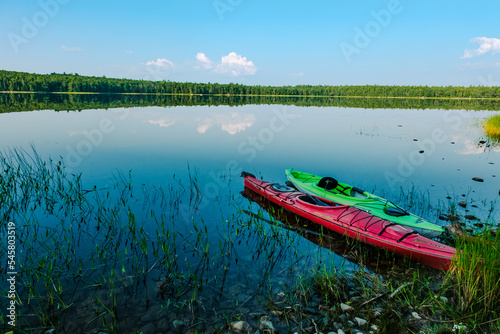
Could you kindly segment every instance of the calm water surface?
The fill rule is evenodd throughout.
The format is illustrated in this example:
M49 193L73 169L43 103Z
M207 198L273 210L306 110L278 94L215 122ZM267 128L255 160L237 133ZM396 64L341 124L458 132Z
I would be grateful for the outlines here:
M195 177L198 191L191 196L195 206L188 203L189 194L184 197L172 227L181 231L192 247L196 238L193 225L206 226L206 236L212 258L221 249L222 258L227 257L223 273L218 275L217 286L230 285L224 292L229 306L242 293L241 302L251 300L246 306L253 305L257 295L250 292L261 288L264 277L272 278L276 287L289 275L295 275L321 263L332 263L339 268L352 266L335 253L291 232L278 232L284 240L271 241L266 237L268 228L277 232L273 226L239 228L235 222L251 221L241 210L257 213L262 209L242 195L243 181L238 175L244 170L274 182L285 182L284 169L293 168L336 178L370 191L374 191L402 204L407 203L412 195L424 200L418 213L432 221L445 225L437 216L451 204L466 200L468 213L485 220L499 198L500 145L487 139L482 130L483 119L495 113L487 111L407 110L253 105L235 107L221 106L123 108L105 110L59 111L46 110L0 114L0 148L6 152L17 147L30 151L33 145L42 158L63 159L69 173L82 173L84 185L90 189L94 186L105 188L113 184L113 175L131 175L134 188L163 187L189 185ZM177 254L185 259L179 267L189 271L195 260L188 260L191 251L185 247ZM153 234L158 224L149 219L145 225L146 232ZM148 278L153 286L162 276L153 272L153 277ZM52 220L39 217L41 224L55 224ZM472 181L472 177L481 177L485 182ZM91 246L80 245L78 249L82 252ZM230 239L232 244L226 249L224 242ZM226 267L231 266L226 283ZM283 271L292 264L293 270Z
M443 199L447 194L470 194L472 200L496 200L498 195L499 144L487 142L481 126L482 119L496 112L429 110L385 110L253 105L237 107L184 107L158 108L154 107L67 112L41 111L0 114L1 148L29 147L33 143L41 156L62 157L73 172L84 172L86 182L103 182L114 170L132 171L137 180L160 184L175 174L181 175L187 172L187 165L198 168L205 184L216 181L217 175L230 169L231 175L237 175L242 170L252 171L272 181L283 181L285 168L296 168L322 175L330 175L349 183L387 193L415 186L424 191L429 191L433 200ZM484 183L472 182L473 177L483 177ZM240 189L242 182L235 179L234 189Z

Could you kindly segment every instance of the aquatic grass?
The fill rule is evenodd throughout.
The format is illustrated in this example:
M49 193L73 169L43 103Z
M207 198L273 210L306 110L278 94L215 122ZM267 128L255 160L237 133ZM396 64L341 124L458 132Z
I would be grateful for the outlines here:
M434 270L422 268L410 271L410 276L406 275L398 278L394 277L390 279L393 286L404 284L405 286L393 301L386 300L384 310L398 309L398 316L391 312L385 313L384 320L380 325L381 329L403 325L415 331L425 330L431 332L440 332L448 330L472 332L480 331L497 332L500 327L500 317L498 311L500 307L500 270L498 265L500 261L500 245L498 237L491 238L490 230L486 229L475 236L456 240L457 254L451 270L447 273L436 274ZM422 320L406 320L404 315L415 311Z
M487 120L484 126L486 134L495 140L500 140L500 115L494 115Z
M101 323L100 327L114 330L118 326L117 311L126 309L132 300L141 301L147 306L151 303L147 287L154 283L154 276L174 277L177 298L181 304L191 300L191 305L196 304L203 288L202 280L209 281L214 272L209 266L208 230L204 223L195 223L195 232L184 236L174 226L186 188L174 177L173 185L169 184L167 194L161 187L143 188L141 197L134 192L131 174L118 174L109 188L84 190L81 175L69 175L65 170L64 163L41 159L33 148L32 154L19 148L0 153L0 197L2 201L0 216L6 221L16 221L18 232L18 249L23 250L20 268L19 299L22 314L32 314L20 317L18 330L30 332L36 328L63 328L66 323L75 321L89 329ZM94 299L86 301L97 306L88 316L80 317L76 315L83 307L81 295L93 290ZM196 206L200 195L198 187L191 194L191 203ZM178 261L178 254L193 254L193 259L186 259L182 266ZM228 249L227 243L232 241L227 239L221 244ZM101 294L105 290L108 296L104 300ZM7 227L2 224L1 233ZM190 292L190 297L183 299Z
M456 246L457 252L452 268L445 282L445 286L451 291L453 300L456 306L453 311L453 316L461 319L465 322L479 326L491 324L496 322L497 327L500 323L500 237L497 233L493 238L488 227L483 231L475 236L457 240Z

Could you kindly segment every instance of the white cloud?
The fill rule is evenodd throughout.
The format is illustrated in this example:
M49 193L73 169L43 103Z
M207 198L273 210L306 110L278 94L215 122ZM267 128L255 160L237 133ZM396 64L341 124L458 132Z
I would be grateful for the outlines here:
M176 122L175 120L165 119L160 119L158 120L149 120L147 121L149 124L158 125L161 127L168 127L175 124Z
M500 39L496 38L480 37L475 37L469 41L474 44L479 44L479 46L476 50L467 49L464 51L464 55L460 59L465 59L472 58L476 56L480 56L490 52L493 54L500 52Z
M207 132L207 130L211 128L215 123L216 122L212 119L207 119L203 121L202 122L202 123L197 126L197 129L198 133L203 134Z
M245 75L251 75L256 74L257 68L252 61L247 60L247 58L237 54L234 52L230 52L227 56L223 56L221 60L217 65L215 72L220 73L229 73L234 76Z
M130 54L129 55L134 53L134 51L129 50L125 51L126 54Z
M226 117L217 120L221 125L222 130L232 135L244 131L249 127L253 125L255 121L255 115L244 115L241 120L238 120L239 114L233 113L230 119L223 119Z
M211 69L213 65L213 63L204 53L200 52L198 54L197 52L196 58L201 65L206 69Z
M145 63L145 65L150 66L152 66L160 68L167 68L172 67L175 65L171 61L165 58L159 58L155 61L149 61Z
M241 114L233 112L233 113L229 115L225 114L214 115L213 117L203 119L199 121L197 128L198 133L202 134L207 132L210 128L217 124L220 125L222 130L232 135L244 131L255 123L255 115L250 114Z
M494 144L489 146L482 145L478 143L478 138L484 135L482 127L480 128L475 128L471 135L467 136L463 134L457 135L451 135L451 140L457 144L456 146L455 152L460 155L472 155L483 154L488 151L496 152L500 152L500 146Z
M61 45L60 50L64 52L79 52L84 51L84 49L77 47L70 47L63 45Z

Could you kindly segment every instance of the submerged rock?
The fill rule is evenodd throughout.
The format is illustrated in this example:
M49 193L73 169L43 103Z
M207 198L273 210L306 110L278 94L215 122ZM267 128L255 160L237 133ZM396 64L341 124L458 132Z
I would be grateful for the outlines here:
M464 217L469 220L479 220L478 218L472 215L465 215Z
M464 208L467 206L467 203L463 201L459 201L461 202L458 202L458 205Z
M184 321L178 320L174 320L172 323L172 324L175 329L179 329L187 325L186 324Z
M250 326L246 321L235 321L237 322L232 322L230 325L231 330L238 332L249 332Z
M445 215L449 220L453 222L455 221L459 221L461 219L457 216L452 214L445 214Z
M478 177L474 177L471 179L477 182L484 182L484 179Z
M350 312L354 310L353 307L350 306L346 304L342 303L340 305L342 311L345 312Z
M460 224L456 223L449 223L445 228L445 229L448 233L449 234L456 237L463 238L466 236L464 231Z
M367 325L368 322L364 319L357 317L354 318L356 322L359 327L363 327Z
M342 325L341 324L337 322L333 322L334 329L337 330L342 329Z
M266 316L262 316L260 320L260 325L259 327L261 331L268 333L275 333L275 329L272 323L270 318Z

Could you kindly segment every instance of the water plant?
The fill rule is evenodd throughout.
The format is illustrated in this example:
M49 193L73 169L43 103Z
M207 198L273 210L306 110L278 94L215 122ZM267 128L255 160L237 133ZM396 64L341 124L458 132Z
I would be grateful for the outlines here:
M488 118L485 124L485 130L487 135L492 138L496 140L500 140L500 115L496 115L489 118Z
M116 331L133 300L148 306L156 293L150 286L163 277L170 277L173 285L169 292L177 300L183 299L188 293L199 294L199 276L203 276L206 269L207 247L200 244L206 242L207 229L201 224L193 242L193 234L183 234L173 226L179 214L179 203L185 191L182 187L169 186L168 196L161 188L142 189L142 196L135 192L130 175L117 174L111 186L99 190L96 186L86 190L81 176L67 173L63 161L43 160L34 149L31 153L18 148L0 153L0 181L1 217L0 234L5 235L8 221L15 223L17 235L17 285L18 321L16 325L16 332L29 332L51 328L62 329L76 324L83 329L102 328ZM178 262L178 254L191 253L193 249L199 256L193 261ZM5 261L7 244L2 243L0 261ZM2 328L7 329L7 323L2 315ZM7 292L3 283L1 287L5 297Z
M450 311L452 318L457 318L472 327L491 330L500 328L500 245L500 236L489 228L485 228L482 232L470 237L457 240L457 254L454 267L444 282L444 286L452 299L454 306Z
M239 208L238 199L230 192L227 198L219 198L202 212L202 179L197 169L188 167L186 181L176 176L166 185L136 185L131 174L118 172L103 188L86 184L83 175L67 173L64 162L41 158L33 147L32 153L19 148L0 152L0 235L6 235L8 222L16 223L18 255L17 316L16 333L30 333L50 330L74 332L139 330L146 325L167 329L172 326L195 329L200 332L210 328L216 329L226 319L232 319L264 305L266 290L297 271L294 265L305 256L296 252L293 235L279 227L252 222ZM6 243L0 244L0 264L6 260ZM2 312L0 326L4 332L11 330ZM3 296L7 295L8 287L3 280L0 285ZM145 324L141 318L150 319L151 324Z

